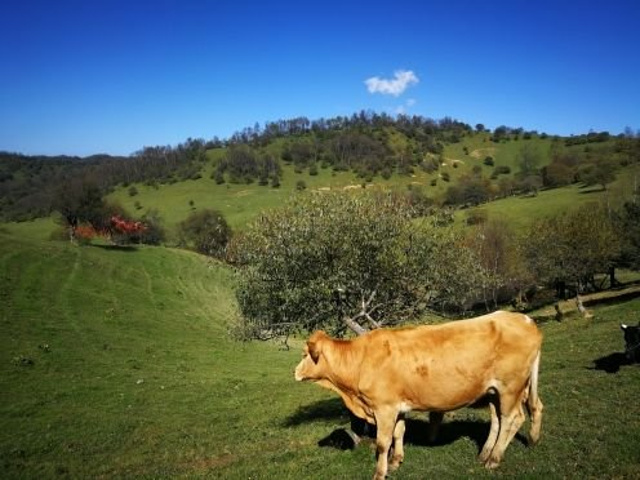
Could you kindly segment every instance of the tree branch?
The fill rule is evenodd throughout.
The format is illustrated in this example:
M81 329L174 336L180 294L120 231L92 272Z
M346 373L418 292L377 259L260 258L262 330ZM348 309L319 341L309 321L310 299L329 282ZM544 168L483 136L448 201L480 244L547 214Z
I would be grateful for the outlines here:
M355 333L360 336L368 332L369 330L363 327L358 323L355 321L355 317L356 318L363 315L358 314L357 316L352 318L345 315L343 318L344 323Z

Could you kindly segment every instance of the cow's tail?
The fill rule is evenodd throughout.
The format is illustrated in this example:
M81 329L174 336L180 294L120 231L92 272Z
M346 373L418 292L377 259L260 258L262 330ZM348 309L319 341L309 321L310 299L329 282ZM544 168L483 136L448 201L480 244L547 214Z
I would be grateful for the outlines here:
M538 441L540 437L542 416L543 405L539 397L538 392L539 368L541 353L539 349L538 351L532 365L529 383L529 390L526 402L527 409L531 420L531 426L529 436L530 445L535 445Z

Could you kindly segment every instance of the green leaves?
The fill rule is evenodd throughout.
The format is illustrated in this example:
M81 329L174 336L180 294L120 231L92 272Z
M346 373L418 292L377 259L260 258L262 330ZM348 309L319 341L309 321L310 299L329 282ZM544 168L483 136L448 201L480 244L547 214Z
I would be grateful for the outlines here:
M413 220L412 206L402 197L379 192L342 192L301 195L283 208L269 213L253 224L246 233L235 241L232 249L236 263L242 266L238 300L246 319L265 334L272 335L276 331L327 329L336 334L343 334L346 329L345 319L356 319L364 327L395 324L414 317L430 306L460 304L473 292L473 256L449 226L437 226L435 219Z

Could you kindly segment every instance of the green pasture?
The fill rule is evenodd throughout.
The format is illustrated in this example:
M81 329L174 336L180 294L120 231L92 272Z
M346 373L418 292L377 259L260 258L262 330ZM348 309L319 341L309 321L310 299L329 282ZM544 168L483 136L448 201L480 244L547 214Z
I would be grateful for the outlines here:
M270 478L367 479L374 473L374 450L367 441L354 450L341 449L349 417L337 396L310 384L295 383L292 372L300 357L301 340L290 340L291 350L283 350L279 343L238 343L227 335L238 314L233 292L234 273L221 264L193 253L161 247L120 248L105 246L77 247L63 241L49 240L52 221L0 225L0 477L5 478ZM425 415L412 415L407 434L408 444L404 466L390 477L399 479L491 477L524 478L637 478L640 467L640 418L637 407L640 392L640 367L623 365L613 374L623 343L618 323L636 324L640 300L595 309L593 320L572 319L540 326L545 334L539 391L545 405L542 442L531 450L517 437L509 448L504 462L496 472L485 472L474 459L489 429L486 411L462 410L448 416L437 444L427 445Z
M636 164L618 171L616 180L604 190L599 186L587 187L577 184L555 189L538 191L538 195L514 196L501 199L473 208L456 211L456 218L462 220L475 210L482 210L486 212L489 219L503 219L516 229L523 229L529 226L533 220L543 217L559 214L589 203L603 203L614 209L620 207L626 201L632 199L637 188L640 169Z

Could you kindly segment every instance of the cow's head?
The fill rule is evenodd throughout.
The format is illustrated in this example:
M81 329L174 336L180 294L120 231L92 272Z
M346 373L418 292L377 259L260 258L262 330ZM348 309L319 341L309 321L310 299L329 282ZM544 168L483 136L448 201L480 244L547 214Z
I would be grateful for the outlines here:
M295 378L297 381L310 380L318 380L322 378L323 372L321 366L321 356L323 345L329 338L324 331L316 331L307 341L303 349L303 358L297 366L295 370Z
M628 326L624 324L621 324L621 328L624 333L625 345L625 352L627 359L631 362L640 362L640 321L637 326Z

